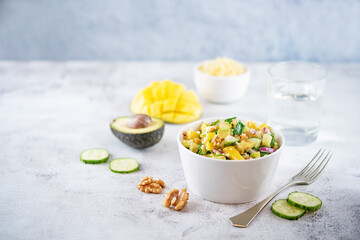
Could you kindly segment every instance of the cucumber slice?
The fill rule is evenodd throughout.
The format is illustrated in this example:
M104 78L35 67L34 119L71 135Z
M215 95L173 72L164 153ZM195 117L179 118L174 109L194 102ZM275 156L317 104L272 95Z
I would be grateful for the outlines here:
M261 142L262 140L260 138L254 137L249 137L251 138L247 139L255 144L254 147L254 149L258 150L260 148Z
M81 153L80 160L85 163L88 164L98 164L107 162L107 161L109 157L109 153L108 151L104 149L96 148L97 149L92 149L86 150Z
M299 192L293 192L288 195L288 200L287 198L288 203L296 207L309 211L315 211L321 208L322 204L322 201L318 198L314 196L307 193Z
M117 158L119 159L115 159L110 162L110 166L109 166L111 171L117 173L131 173L137 171L139 168L139 164L136 159L130 158Z
M272 204L272 205L271 209L274 214L282 218L290 220L296 220L303 216L304 215L306 211L303 209L301 209L289 204L286 199L281 199L276 201Z

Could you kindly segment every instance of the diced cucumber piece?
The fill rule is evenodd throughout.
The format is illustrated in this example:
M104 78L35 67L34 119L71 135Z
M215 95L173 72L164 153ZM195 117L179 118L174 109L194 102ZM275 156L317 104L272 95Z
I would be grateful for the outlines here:
M80 160L85 163L88 164L98 164L107 162L107 161L109 157L109 153L108 151L104 149L96 148L97 149L92 149L86 150L81 153Z
M257 151L260 147L262 140L259 138L255 137L251 137L247 139L255 144L254 147Z
M274 214L282 218L290 220L296 220L303 216L304 215L306 211L303 209L298 208L288 203L286 199L281 199L276 201L272 204L272 205L271 209Z
M219 129L217 133L217 134L220 138L225 139L229 134L230 136L230 133L231 129L229 128L227 129Z
M288 203L296 207L309 211L315 211L321 208L322 204L322 201L318 198L314 196L307 193L299 192L293 192L288 195L288 200L287 198Z
M111 171L117 173L131 173L137 171L139 168L139 164L136 159L130 158L117 158L119 159L115 159L110 162L110 166L109 166Z
M250 154L250 157L255 158L260 158L261 156L260 152L254 152Z
M228 146L233 145L240 140L230 135L228 135L225 139L225 146Z
M271 142L273 138L270 134L264 134L262 140L261 145L267 147L271 147Z

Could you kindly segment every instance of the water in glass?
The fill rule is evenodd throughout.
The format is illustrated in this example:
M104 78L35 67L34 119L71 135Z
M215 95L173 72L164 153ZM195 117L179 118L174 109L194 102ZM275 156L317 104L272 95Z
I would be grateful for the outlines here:
M269 123L280 130L284 134L286 141L289 145L302 145L310 143L316 140L320 125L322 113L322 103L323 95L324 79L316 79L316 81L293 81L290 79L281 77L271 76L268 89L269 113Z

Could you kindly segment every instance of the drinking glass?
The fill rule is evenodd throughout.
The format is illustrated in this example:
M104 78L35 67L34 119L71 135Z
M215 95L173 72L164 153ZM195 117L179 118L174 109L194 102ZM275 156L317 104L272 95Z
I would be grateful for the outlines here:
M287 144L297 146L308 144L316 140L318 135L322 114L322 105L325 82L327 71L318 64L302 62L280 62L269 67L268 72L270 78L268 82L268 99L269 105L268 122L282 132L285 137Z

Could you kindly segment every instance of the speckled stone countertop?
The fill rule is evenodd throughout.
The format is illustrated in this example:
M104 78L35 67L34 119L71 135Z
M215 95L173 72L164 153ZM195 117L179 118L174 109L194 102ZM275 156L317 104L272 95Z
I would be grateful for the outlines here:
M334 151L333 159L319 180L308 186L293 186L275 198L285 198L289 192L297 190L311 193L323 199L323 207L315 213L306 215L298 221L288 221L271 214L270 205L266 207L247 229L234 228L228 218L245 210L255 203L229 205L209 202L191 193L188 205L180 212L172 211L163 207L161 200L165 194L151 195L142 193L135 187L143 176L152 176L165 180L169 187L186 187L175 139L176 134L181 125L166 124L164 137L158 145L145 150L136 150L125 145L113 136L108 125L116 117L130 114L129 105L137 90L152 81L168 78L194 88L192 73L194 63L188 62L165 63L161 62L57 62L0 62L0 226L0 239L207 239L360 239L360 162L358 158L360 111L360 64L328 64L329 74L326 88L323 119L318 140L312 144L302 147L286 147L281 157L271 191L280 186L305 165L321 146ZM202 100L204 117L237 115L242 117L266 121L266 73L267 63L250 63L253 73L252 81L245 97L236 103L225 105L210 104ZM103 147L109 150L112 158L130 156L140 161L141 167L138 172L123 175L111 172L107 163L99 165L86 165L79 160L80 151L95 147Z

